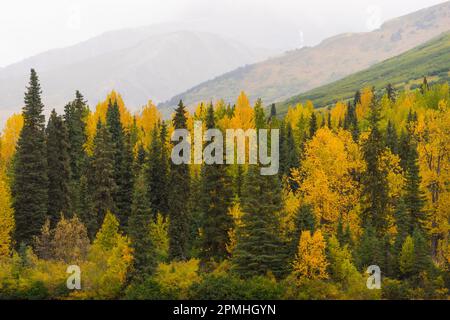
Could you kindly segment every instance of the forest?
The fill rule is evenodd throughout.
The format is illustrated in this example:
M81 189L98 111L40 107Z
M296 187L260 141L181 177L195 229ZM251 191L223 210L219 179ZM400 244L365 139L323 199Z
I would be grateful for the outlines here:
M389 85L385 88L363 87L355 93L353 99L336 103L330 107L316 109L310 101L290 106L285 116L277 115L276 105L266 106L259 99L252 105L243 91L232 105L222 100L200 103L191 110L180 101L170 120L164 120L158 108L151 101L138 112L130 112L120 94L114 90L92 110L79 91L59 115L54 109L46 120L38 74L32 68L21 114L13 114L7 121L0 139L0 299L340 299L448 299L450 295L450 93L448 82L429 84L426 77L420 87L405 91ZM171 134L176 129L192 129L195 120L200 120L206 129L280 129L280 169L277 175L261 176L260 166L251 164L175 165L169 156L172 148ZM381 270L381 288L369 289L367 267L376 265ZM67 267L80 266L81 289L69 289Z

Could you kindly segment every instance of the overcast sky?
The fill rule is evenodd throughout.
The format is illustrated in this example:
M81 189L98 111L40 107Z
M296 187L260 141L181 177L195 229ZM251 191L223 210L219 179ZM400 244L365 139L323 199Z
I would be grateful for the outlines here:
M93 37L110 30L163 23L180 24L185 28L214 32L257 46L283 50L316 44L325 38L343 32L358 32L369 31L378 27L384 21L446 1L439 0L409 0L405 1L383 0L255 0L91 0L14 0L2 2L0 9L0 37L1 41L0 66L4 66L49 49L68 46Z

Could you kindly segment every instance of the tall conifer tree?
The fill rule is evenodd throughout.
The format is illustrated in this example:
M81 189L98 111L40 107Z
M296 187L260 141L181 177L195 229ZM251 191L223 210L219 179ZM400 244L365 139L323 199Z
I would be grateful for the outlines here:
M259 275L264 275L271 271L275 276L280 276L284 273L286 264L286 257L288 248L284 246L279 238L279 225L276 214L282 208L281 191L281 187L279 179L277 175L269 176L264 176L260 175L260 168L256 165L250 165L247 174L244 185L241 203L243 212L242 221L242 225L237 232L238 238L233 260L235 265L235 269L242 277L246 278Z
M169 258L177 260L184 260L188 258L189 226L190 218L188 210L189 206L190 184L190 174L188 164L181 164L177 165L171 162L170 171L171 172L170 177L169 201L170 205L169 210ZM186 129L187 125L186 110L181 100L175 113L173 120L173 125L174 129Z
M95 221L90 222L94 227L96 233L105 216L108 211L112 212L116 212L116 207L113 196L117 193L117 186L115 181L114 168L114 152L110 133L106 126L99 120L97 127L96 135L94 139L94 149L91 161L91 166L89 178L90 182L89 184L92 196L92 204L95 215Z
M227 172L227 166L224 164L206 164L202 167L201 188L201 208L203 216L202 258L205 262L211 259L218 261L226 258L227 254L226 246L228 242L228 233L232 226L232 220L228 213L228 210L231 204L233 194L231 178ZM206 123L206 128L211 129L215 128L215 123L213 106L211 105L207 108Z
M47 162L45 136L45 118L43 114L43 110L44 106L41 100L41 90L38 77L34 69L31 69L30 81L25 94L25 105L23 109L24 125L21 131L17 146L14 170L14 179L12 188L13 196L13 207L15 211L15 239L18 245L22 242L26 244L31 244L33 237L38 235L46 219L48 200L48 187Z
M67 217L72 215L69 193L70 187L70 160L68 150L69 146L67 130L65 125L61 116L58 116L55 110L53 110L49 119L48 125L46 130L48 175L48 213L52 227L55 226L62 213Z

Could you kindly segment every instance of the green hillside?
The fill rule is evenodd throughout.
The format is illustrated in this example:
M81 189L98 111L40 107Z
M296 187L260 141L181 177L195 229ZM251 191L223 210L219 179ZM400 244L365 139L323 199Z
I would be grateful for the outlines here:
M450 32L438 37L405 53L377 64L367 69L351 75L340 80L317 88L291 98L281 103L277 104L279 114L285 114L289 105L294 105L300 102L311 100L317 108L324 107L333 104L337 101L344 101L352 98L357 90L367 86L374 86L377 88L384 88L388 83L392 83L397 89L414 89L421 83L423 76L427 76L430 82L445 81L449 80L450 62Z

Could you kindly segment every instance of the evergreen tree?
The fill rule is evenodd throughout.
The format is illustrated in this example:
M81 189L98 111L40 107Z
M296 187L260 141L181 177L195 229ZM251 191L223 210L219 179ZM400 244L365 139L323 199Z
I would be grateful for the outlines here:
M421 86L420 91L421 89L421 93L422 95L424 94L429 90L429 86L428 82L427 77L424 76L422 85Z
M278 236L279 230L279 225L275 213L282 209L281 190L280 181L276 175L272 176L264 176L260 175L260 168L256 165L250 165L247 174L244 185L242 197L242 225L238 230L237 237L237 245L234 254L233 260L236 270L242 277L247 278L254 276L267 274L267 272L271 272L276 276L281 276L285 270L286 249L281 242Z
M122 159L120 175L120 180L118 184L118 192L116 196L116 203L118 211L118 218L120 222L122 227L126 226L127 224L128 217L131 211L132 202L133 196L133 187L134 183L133 166L134 158L132 146L131 136L129 133L125 133L124 138L124 147L122 153Z
M411 138L411 144L409 147L409 151L406 163L407 168L406 173L405 200L406 210L411 220L411 227L415 229L421 229L425 218L425 213L423 212L423 208L425 200L422 192L420 189L421 179L419 171L418 156L417 147Z
M404 201L401 198L396 209L395 215L395 219L396 223L397 233L394 244L393 251L393 255L397 257L397 261L399 259L405 239L411 234L412 227L411 226L411 219L406 210ZM399 275L401 271L399 265L393 267Z
M355 141L357 141L359 136L359 131L356 112L356 105L349 102L347 106L347 110L345 115L344 122L343 126L345 130L351 131L354 142Z
M276 105L273 103L271 106L270 114L270 118L272 119L276 118L277 114Z
M84 146L87 139L85 117L88 111L89 111L83 96L79 91L76 91L76 96L74 101L66 105L65 108L64 119L68 134L68 139L69 143L68 147L68 151L70 159L71 175L71 179L74 181L79 181L83 173L86 162L86 155L84 150Z
M266 118L264 110L261 99L258 99L256 103L255 104L254 110L255 118L255 128L257 129L261 129L266 127Z
M158 212L166 216L169 210L168 201L168 167L166 143L166 139L167 133L166 124L162 122L161 127L155 126L152 131L151 146L150 144L146 172L148 184L147 192L150 205L152 209L152 214L155 218Z
M392 84L390 82L386 87L386 93L389 100L393 103L396 101L396 91Z
M83 96L78 90L76 92L74 101L67 104L64 109L64 123L67 130L68 153L70 164L70 172L69 193L71 209L76 212L80 212L82 204L79 199L80 191L80 179L87 169L87 156L84 149L84 146L87 140L85 119L87 114L89 111Z
M44 107L41 100L41 90L38 77L34 69L31 69L30 81L25 94L25 105L23 109L24 127L23 125L17 145L14 169L14 179L12 188L13 196L13 206L15 213L15 240L19 246L22 241L26 244L30 244L34 236L38 235L46 219L48 200L48 184L45 137L45 118L42 112Z
M79 186L79 204L78 213L81 220L88 230L88 234L91 240L95 238L95 234L97 230L98 226L98 218L94 210L92 197L88 179L85 175L82 175L80 179Z
M414 247L414 252L415 256L414 263L414 269L413 271L415 275L419 276L421 272L425 272L430 270L432 263L430 255L430 247L423 233L420 229L415 229L413 233Z
M92 196L92 204L96 219L91 224L95 226L94 230L97 231L105 216L108 211L113 212L117 211L113 196L117 191L117 186L114 177L114 153L110 133L106 126L101 123L101 120L98 121L96 134L94 140L94 146L93 155L91 161L90 179L89 184Z
M128 234L131 240L131 245L134 250L133 261L134 270L133 274L134 278L139 278L143 279L154 272L156 265L155 252L153 242L150 236L150 224L152 220L152 216L151 211L148 205L147 192L145 184L144 176L140 175L136 181L131 212L131 214L128 220Z
M58 116L55 110L53 110L50 117L46 131L48 175L48 215L50 219L51 226L55 226L63 212L66 216L72 214L70 206L70 199L69 195L70 185L70 160L68 150L68 136L66 127L63 121L62 117Z
M377 234L376 229L369 224L366 224L362 235L357 248L356 249L356 261L359 269L363 270L371 265L378 265L383 271L385 264L385 258L384 251L383 238L380 238Z
M228 242L228 233L232 226L232 220L227 211L231 205L233 195L231 178L227 172L227 166L224 164L206 164L202 167L201 190L201 209L203 216L203 233L201 257L205 262L211 260L219 261L227 257L227 251L226 246ZM214 112L212 104L207 108L206 123L206 128L211 129L215 128Z
M171 162L170 171L170 180L169 201L170 205L169 210L169 219L170 223L169 228L169 259L184 260L188 258L187 250L187 246L189 239L189 221L190 219L188 209L189 205L188 201L190 193L190 174L188 164L181 164L177 165ZM186 110L181 100L175 113L173 120L173 125L174 129L186 129L187 125Z
M126 147L125 135L120 118L120 113L117 101L111 102L110 99L106 116L106 126L109 132L111 138L114 163L114 180L117 187L113 193L113 197L117 210L116 215L119 219L120 225L123 229L126 225L126 220L131 208L132 194L133 193L132 188L133 184L131 170L132 161L130 161L131 143L129 140Z
M361 94L360 90L357 90L355 93L354 97L353 106L356 108L357 105L361 103Z
M398 140L396 129L393 123L389 120L387 125L386 134L386 146L390 148L390 149L393 154L397 154L399 153Z
M387 178L385 173L381 168L380 162L384 151L384 145L383 138L379 129L380 115L381 109L379 104L374 97L370 105L369 126L370 133L362 148L363 152L363 156L367 166L366 171L363 177L363 197L365 206L363 220L364 226L368 223L374 227L379 236L384 236L387 226L387 221L386 210L388 198L388 191Z
M314 113L313 111L310 119L309 128L309 137L312 138L313 138L318 129L317 124L317 119L315 111Z
M282 125L280 132L280 138L281 142L280 151L280 171L284 176L291 177L291 169L299 167L299 155L298 153L294 135L291 125L288 123ZM294 191L298 186L290 184Z

